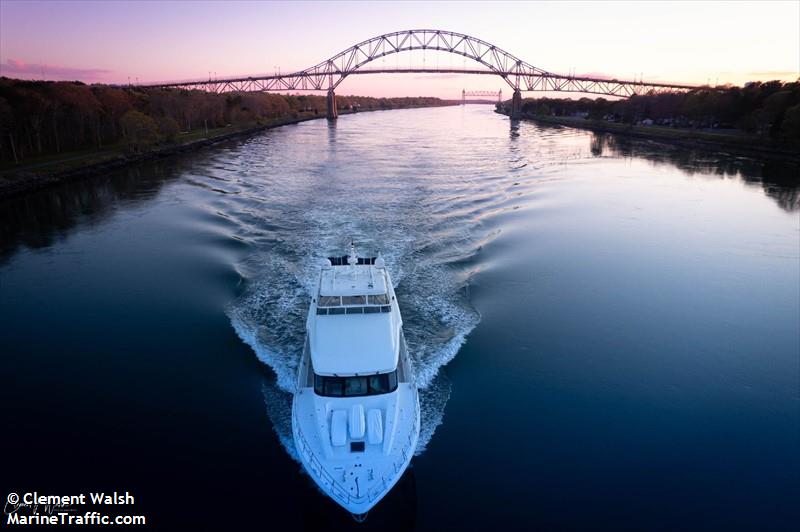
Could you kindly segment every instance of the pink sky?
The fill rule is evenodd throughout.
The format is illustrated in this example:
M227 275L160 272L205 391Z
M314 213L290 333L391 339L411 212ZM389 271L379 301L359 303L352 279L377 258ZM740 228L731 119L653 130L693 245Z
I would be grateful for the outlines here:
M622 79L644 76L644 80L692 83L742 83L753 80L797 80L800 68L800 2L643 2L382 3L248 2L117 2L23 1L0 0L0 75L32 79L78 79L88 82L156 81L233 75L298 70L319 62L357 42L387 32L413 28L434 28L462 32L488 41L536 66L552 72L589 73ZM340 86L338 93L380 96L425 95L454 98L463 90L508 90L501 78L490 76L432 75L428 74L351 76ZM388 68L427 64L462 68L476 65L456 55L430 52L407 52L376 61L374 66Z

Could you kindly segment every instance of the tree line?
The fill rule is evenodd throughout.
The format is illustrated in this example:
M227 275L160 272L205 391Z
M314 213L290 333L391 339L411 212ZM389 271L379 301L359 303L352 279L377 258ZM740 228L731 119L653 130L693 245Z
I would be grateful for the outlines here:
M138 150L150 144L175 141L181 134L230 126L246 126L264 124L272 120L295 117L301 114L325 114L327 97L314 95L287 95L264 93L231 93L217 94L191 90L89 85L79 82L57 82L17 80L3 77L0 81L0 162L21 162L29 158L83 149L101 148L123 142L133 150ZM445 105L446 101L427 97L381 98L354 96L337 96L338 109L368 110Z
M647 94L614 101L603 98L582 98L578 100L543 98L523 100L523 113L530 115L565 116L582 116L589 119L613 121L629 124L649 123L673 127L727 129L735 129L769 138L779 142L800 143L800 81L792 82L771 81L749 83L742 87L726 86L714 90L706 88L683 93Z

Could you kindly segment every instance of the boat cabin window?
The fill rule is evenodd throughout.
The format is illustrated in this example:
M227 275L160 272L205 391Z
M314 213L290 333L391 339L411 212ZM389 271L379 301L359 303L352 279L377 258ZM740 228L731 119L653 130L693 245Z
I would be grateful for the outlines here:
M344 397L375 395L389 393L397 389L397 371L393 372L366 376L342 377L333 377L314 375L314 383L315 393L321 396Z
M385 305L383 306L346 307L335 307L329 308L319 307L315 310L317 315L357 314L387 313L391 312L391 305Z
M355 313L361 313L390 312L390 303L388 294L378 294L376 295L328 296L320 295L317 307L317 314L334 314L345 313L344 308L337 312L325 310L328 308L342 306L351 307L364 307L364 311L352 312ZM371 309L364 305L376 306L380 306L379 308Z
M320 296L318 306L323 307L340 306L340 296Z
M372 295L368 296L369 304L376 305L385 305L389 304L388 294L381 294L377 295Z

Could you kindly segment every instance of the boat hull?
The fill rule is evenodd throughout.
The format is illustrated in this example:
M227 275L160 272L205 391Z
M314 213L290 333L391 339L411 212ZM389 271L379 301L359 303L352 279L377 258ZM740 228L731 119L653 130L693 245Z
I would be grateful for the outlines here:
M303 411L303 407L295 403L303 401L303 394L313 393L313 390L304 390L295 395L292 420L292 429L297 455L306 472L314 481L320 490L349 512L356 515L366 514L370 510L388 494L409 466L415 450L419 436L419 422L414 423L411 432L407 435L405 445L390 455L377 460L351 460L332 462L321 456L318 448L304 433L298 413ZM352 483L345 480L360 474L357 478L366 480L363 491L353 492ZM363 471L370 466L376 471L371 482ZM418 399L415 403L414 419L419 420L419 404Z
M293 399L292 414L292 429L297 455L305 470L323 492L352 514L365 514L379 502L395 485L408 467L416 449L420 430L420 409L418 391L413 378L413 369L402 338L400 362L402 373L406 378L393 393L366 397L329 398L316 395L312 386L301 386L311 382L304 373L310 370L307 348L304 354L299 375L299 387ZM383 412L382 443L366 446L365 452L351 452L346 446L337 448L331 444L330 422L335 410L350 411L354 406L368 411L379 410Z

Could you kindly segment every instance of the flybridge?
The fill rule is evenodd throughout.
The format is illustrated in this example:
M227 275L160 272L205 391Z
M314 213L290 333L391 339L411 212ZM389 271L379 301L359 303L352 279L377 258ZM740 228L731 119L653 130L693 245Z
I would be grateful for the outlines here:
M316 304L320 307L359 306L368 305L385 305L389 304L387 293L387 281L385 275L385 265L381 256L369 258L356 258L354 250L350 256L338 257L331 257L323 267L319 287L319 299Z
M328 257L328 261L330 262L332 266L344 266L350 264L349 260L349 256L345 255L340 257ZM355 265L374 265L378 257L372 257L368 258L364 257L356 257L355 260L356 260Z

